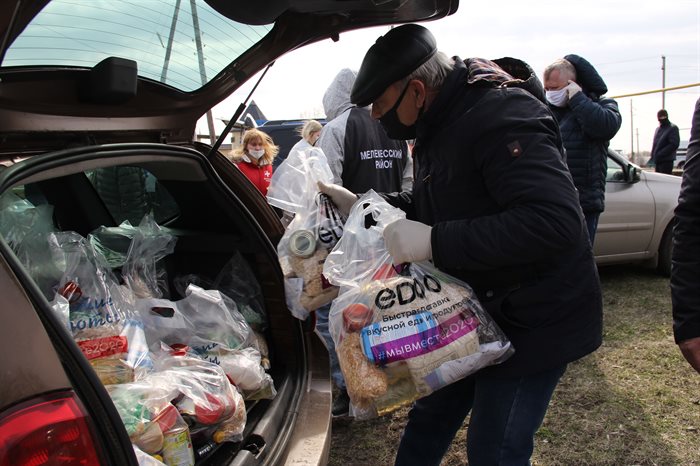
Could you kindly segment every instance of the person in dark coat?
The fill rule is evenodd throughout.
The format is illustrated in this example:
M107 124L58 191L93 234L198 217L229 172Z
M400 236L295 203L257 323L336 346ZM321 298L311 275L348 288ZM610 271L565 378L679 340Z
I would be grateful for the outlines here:
M364 58L352 92L352 103L362 106L372 103L372 117L379 119L391 137L414 140L414 185L411 193L384 193L386 199L406 212L407 218L385 226L384 241L395 263L414 262L431 259L439 269L470 284L482 304L512 342L516 353L501 364L490 366L418 400L410 412L396 458L396 465L438 465L471 410L467 439L469 465L527 464L534 448L534 435L541 424L554 390L569 363L594 351L602 342L602 301L599 281L576 190L566 165L558 124L545 104L518 86L519 82L489 60L450 58L437 50L434 36L422 26L411 24L394 28L376 41ZM357 197L340 186L319 184L341 209L349 209Z
M680 143L679 129L676 125L670 122L667 111L663 109L657 112L657 117L659 125L655 131L649 164L655 164L655 171L659 173L672 174L673 166L678 148Z
M605 187L607 168L607 153L609 141L617 134L622 121L616 100L601 97L607 92L607 87L599 74L589 62L580 56L571 54L550 64L544 71L544 85L548 102L559 124L566 152L566 161L579 194L580 203L585 216L590 240L593 244L600 214L604 211Z
M369 109L355 106L350 101L350 93L358 72L345 68L338 73L323 95L323 104L327 122L316 145L323 150L336 183L355 193L364 193L371 188L377 191L391 191L410 190L413 182L412 162L406 141L399 141L388 138L380 124L370 117Z
M693 368L700 373L700 99L697 99L692 121L691 134L687 154L687 158L682 177L682 182L678 205L675 210L675 222L673 236L673 247L671 277L672 305L674 338L684 356Z

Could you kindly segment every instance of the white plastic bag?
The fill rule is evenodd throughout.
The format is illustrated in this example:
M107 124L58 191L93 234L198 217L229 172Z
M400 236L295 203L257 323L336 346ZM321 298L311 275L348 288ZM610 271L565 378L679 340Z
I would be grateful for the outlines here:
M169 292L166 273L164 268L158 266L158 262L168 255L173 253L177 238L156 223L152 213L145 215L135 231L127 253L125 262L122 268L122 276L125 284L132 292L136 298L143 298L152 297L157 298L169 296Z
M140 317L134 309L130 298L120 286L102 258L80 234L73 232L56 232L47 237L56 264L61 264L64 269L56 294L68 300L69 326L72 336L105 385L129 382L152 369L152 365ZM65 314L65 300L56 298L56 310L61 309Z
M48 300L52 300L58 282L62 274L61 264L55 263L47 243L47 236L56 230L53 224L53 206L46 204L35 206L27 200L19 197L11 192L7 192L0 197L0 233L37 284L44 295Z
M387 413L471 374L483 367L501 362L512 354L513 348L505 335L482 307L470 287L465 283L438 270L428 262L409 264L400 268L394 267L383 242L382 231L385 226L404 215L401 211L392 207L371 190L354 205L346 224L345 233L325 262L324 273L331 282L342 286L340 295L334 300L330 312L330 331L334 341L352 405L352 413L357 418L368 418Z
M324 154L321 150L313 147L298 151L294 151L283 165L283 169L276 172L277 179L273 176L274 189L268 192L268 199L270 203L295 214L294 218L288 225L277 249L280 262L285 278L285 288L287 305L294 316L302 320L306 319L309 313L330 302L337 295L338 289L330 284L322 274L324 260L342 235L345 218L327 196L318 191L317 182L332 183L333 177Z
M248 399L272 399L276 394L272 378L263 368L262 357L258 349L259 340L238 311L234 302L217 290L205 290L191 283L187 289L187 295L184 299L177 301L158 299L149 299L137 300L136 306L142 316L147 336L151 349L157 350L163 343L172 347L187 347L198 357L208 362L220 365L226 374Z
M267 199L270 205L295 214L307 210L310 199L308 194L317 192L317 182L321 181L327 184L333 183L333 175L330 169L326 156L320 148L308 147L304 149L292 151L281 165L273 173L267 195Z
M217 426L212 436L216 442L240 440L247 418L247 414L242 396L230 382L223 369L218 365L201 359L184 348L176 350L164 346L154 355L156 371L148 378L154 385L176 390L180 395L174 403L181 415L187 420L189 425L204 426Z
M173 280L174 289L179 296L183 297L187 295L186 288L192 284L208 290L217 290L234 301L238 310L243 316L248 324L256 331L264 331L267 327L267 316L264 305L264 300L261 288L250 266L240 252L236 252L218 273L215 280L202 275L192 274L177 275Z
M202 358L215 361L219 348L230 349L251 346L253 341L252 331L241 314L236 310L234 302L216 290L205 290L191 283L186 290L187 296L178 302L162 299L142 299L136 301L136 307L141 314L149 344L152 348L159 345L161 341L170 346L180 344L192 347Z

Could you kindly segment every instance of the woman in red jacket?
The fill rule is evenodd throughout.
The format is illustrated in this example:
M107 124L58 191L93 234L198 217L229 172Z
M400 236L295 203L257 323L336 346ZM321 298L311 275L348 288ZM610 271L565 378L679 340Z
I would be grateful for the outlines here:
M244 133L242 145L233 152L233 161L236 165L257 188L266 197L273 171L272 161L277 154L279 149L273 142L271 137L267 134L257 129L250 129Z

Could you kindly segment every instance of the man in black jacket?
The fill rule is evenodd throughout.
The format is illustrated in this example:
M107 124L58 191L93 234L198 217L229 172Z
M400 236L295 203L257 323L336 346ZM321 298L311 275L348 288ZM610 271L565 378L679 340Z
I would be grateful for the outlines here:
M700 373L700 99L697 100L694 112L690 138L679 200L675 213L674 238L671 275L671 284L675 340L684 356L694 369Z
M578 191L580 203L586 220L590 240L593 245L599 217L604 208L605 188L607 169L607 153L609 142L619 130L622 121L616 100L600 97L607 92L607 87L595 68L586 60L579 56L571 54L550 64L544 71L544 85L549 106L559 123L566 154L566 162Z
M490 60L450 58L437 50L434 38L426 28L411 24L394 28L376 41L366 54L352 92L352 103L362 106L372 103L372 113L394 139L416 139L414 150L414 185L411 193L384 194L388 201L406 211L407 219L388 224L383 232L387 248L396 263L432 260L438 268L470 284L484 307L507 335L515 349L514 355L503 363L483 369L417 401L411 410L396 459L398 465L438 465L456 433L471 410L467 439L469 465L527 464L534 448L534 436L545 415L552 394L568 364L594 351L602 341L602 303L600 286L575 187L563 159L563 151L558 125L546 105L516 85L520 83ZM346 212L357 197L340 186L319 186Z
M650 162L655 164L655 171L659 173L671 174L676 155L680 142L679 131L678 127L669 121L667 111L664 109L657 111L657 118L660 125L655 131L652 147Z

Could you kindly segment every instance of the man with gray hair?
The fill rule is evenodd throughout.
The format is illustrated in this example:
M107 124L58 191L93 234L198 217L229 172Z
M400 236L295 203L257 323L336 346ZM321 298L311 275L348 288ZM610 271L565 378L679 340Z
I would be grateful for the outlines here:
M520 87L523 83L489 60L450 58L438 51L433 35L423 26L412 24L397 27L380 37L365 55L350 98L357 106L372 104L372 116L378 119L392 138L415 139L413 192L383 194L387 200L407 213L407 218L388 225L384 231L385 244L395 263L431 260L437 268L470 284L482 304L509 338L515 349L514 355L499 365L490 366L418 400L410 412L396 458L396 465L439 465L457 431L471 411L467 435L467 455L470 466L502 464L526 465L534 449L534 436L544 417L552 395L568 364L594 351L602 341L602 300L598 277L576 191L564 161L558 125L545 104ZM330 196L346 213L358 197L341 186L320 184L319 188Z
M605 191L607 170L607 154L609 142L619 130L622 121L616 100L602 97L607 91L607 87L598 72L587 60L573 53L553 62L544 70L544 85L549 105L560 126L564 146L566 150L566 162L578 191L580 204L584 214L591 244L594 243L599 217L604 208Z

